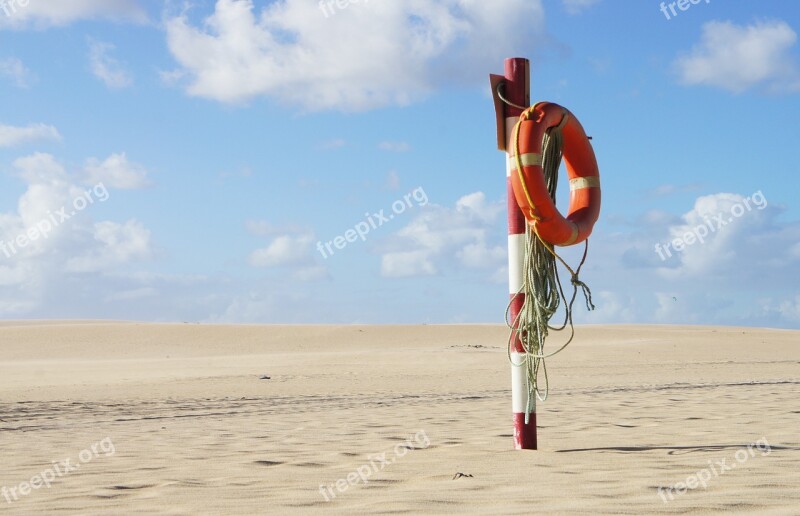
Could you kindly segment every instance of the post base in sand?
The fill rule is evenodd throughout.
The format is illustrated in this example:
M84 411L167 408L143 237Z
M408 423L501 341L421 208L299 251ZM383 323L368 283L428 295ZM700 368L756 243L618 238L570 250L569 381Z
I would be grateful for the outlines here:
M529 414L529 423L525 425L525 413L514 413L514 437L515 449L522 449L537 450L536 413Z

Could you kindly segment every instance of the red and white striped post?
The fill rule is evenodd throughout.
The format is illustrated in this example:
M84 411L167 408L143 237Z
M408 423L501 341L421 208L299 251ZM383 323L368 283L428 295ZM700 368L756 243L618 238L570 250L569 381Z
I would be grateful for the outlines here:
M506 151L505 161L507 190L508 230L508 247L509 291L511 298L509 317L512 322L516 320L524 301L524 294L518 294L522 285L525 242L525 230L526 220L516 201L510 179L511 172L514 168L512 159L514 146L512 140L515 125L523 111L500 100L496 89L500 87L505 99L518 106L530 106L530 64L527 58L510 58L505 60L505 75L490 75L497 116L498 148ZM511 365L512 393L512 407L514 422L514 441L516 449L537 450L537 431L535 407L529 415L529 420L526 425L527 400L527 386L525 368ZM521 364L524 359L524 349L520 340L515 337L511 358L515 364Z

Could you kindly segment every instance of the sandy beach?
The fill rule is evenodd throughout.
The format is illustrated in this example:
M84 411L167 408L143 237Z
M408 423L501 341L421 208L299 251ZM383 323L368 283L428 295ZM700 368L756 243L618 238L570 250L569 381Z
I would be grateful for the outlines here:
M800 331L711 327L643 326L578 327L576 341L562 354L549 360L550 399L539 405L539 451L513 451L506 331L501 325L411 326L216 326L89 322L7 322L0 324L0 442L4 464L0 476L2 514L291 514L338 513L443 514L712 513L797 514L800 509L800 401Z

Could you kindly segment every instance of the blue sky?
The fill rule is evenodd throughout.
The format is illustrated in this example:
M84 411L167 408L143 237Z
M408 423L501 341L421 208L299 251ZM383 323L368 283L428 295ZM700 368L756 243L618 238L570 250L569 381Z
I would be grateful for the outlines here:
M325 8L310 0L188 2L0 0L0 241L0 316L8 319L63 318L266 323L434 323L502 321L507 295L504 156L496 148L488 73L502 73L504 57L523 56L532 59L532 99L556 101L574 111L593 138L601 172L604 198L583 278L595 292L596 312L577 311L576 322L722 324L797 328L800 323L800 212L796 206L800 77L800 6L780 0L683 3L685 10L655 1L567 0L444 0L345 2ZM316 247L371 222L368 234L325 257ZM687 245L662 260L656 248L677 239ZM713 228L701 243L695 239L702 224ZM567 248L563 255L574 263L582 249ZM379 226L375 215L383 210L388 220Z

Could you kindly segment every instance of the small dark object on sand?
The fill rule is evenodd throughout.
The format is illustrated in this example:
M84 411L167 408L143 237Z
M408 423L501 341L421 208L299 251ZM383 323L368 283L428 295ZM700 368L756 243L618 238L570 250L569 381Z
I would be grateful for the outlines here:
M265 375L261 375L259 379L264 380L270 380L271 378L272 377Z
M457 472L453 478L453 480L460 478L474 478L472 474L466 474L458 472Z

